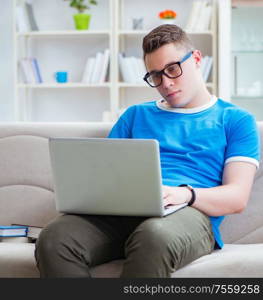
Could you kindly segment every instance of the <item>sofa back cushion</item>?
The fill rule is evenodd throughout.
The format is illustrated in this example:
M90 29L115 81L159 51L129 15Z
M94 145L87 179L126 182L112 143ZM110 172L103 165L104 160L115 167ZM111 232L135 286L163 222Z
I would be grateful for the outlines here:
M112 126L112 123L1 123L0 127L0 214L1 224L9 225L13 223L37 226L43 226L59 214L55 211L54 199L54 189L51 171L48 143L48 137L105 137Z
M262 243L263 241L263 168L262 164L263 150L261 143L261 157L259 169L257 170L249 201L247 206L242 213L226 216L221 226L221 231L225 242L228 243ZM258 122L258 126L259 128L261 141L263 141L263 122Z
M44 226L59 214L55 211L54 199L54 189L51 171L48 143L48 137L106 137L113 123L1 123L0 128L0 213L1 224L10 224L14 223L38 226ZM223 240L227 243L252 243L263 242L263 207L262 203L263 187L263 170L261 165L257 172L250 199L247 207L243 213L227 216L221 225L221 229ZM261 140L263 137L263 123L258 123L261 134Z

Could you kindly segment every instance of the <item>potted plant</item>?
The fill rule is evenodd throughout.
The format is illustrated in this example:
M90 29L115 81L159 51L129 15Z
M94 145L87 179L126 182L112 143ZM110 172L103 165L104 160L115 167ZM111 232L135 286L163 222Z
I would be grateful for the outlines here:
M91 16L90 14L86 14L84 13L85 11L90 9L90 5L97 5L97 1L95 0L87 0L88 2L88 4L85 3L85 0L63 0L66 1L70 1L70 7L77 9L78 13L73 16L75 24L76 29L81 30L85 30L89 28L90 18L91 20Z
M177 15L177 13L175 11L171 10L164 10L159 13L159 18L161 19L162 23L167 24L174 24L174 21Z

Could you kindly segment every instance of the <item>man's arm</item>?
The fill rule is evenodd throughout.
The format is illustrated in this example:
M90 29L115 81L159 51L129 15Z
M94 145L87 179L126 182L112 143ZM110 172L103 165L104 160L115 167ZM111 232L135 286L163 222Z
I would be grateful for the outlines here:
M195 188L196 196L196 200L192 206L210 216L219 216L236 213L240 213L246 207L250 194L256 171L256 166L250 163L244 162L231 162L226 164L224 169L223 176L222 185L217 187L209 188ZM191 193L187 188L181 187L171 187L163 186L163 192L164 204L177 204L190 201Z

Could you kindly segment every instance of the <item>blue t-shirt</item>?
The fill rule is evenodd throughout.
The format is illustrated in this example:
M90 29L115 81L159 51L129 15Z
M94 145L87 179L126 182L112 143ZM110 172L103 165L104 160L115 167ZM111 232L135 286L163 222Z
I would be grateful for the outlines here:
M221 185L224 165L232 161L243 161L252 163L258 167L260 148L259 134L254 117L246 111L235 105L214 97L209 103L200 107L188 109L180 109L166 107L163 101L153 101L131 106L123 113L117 122L113 127L108 137L111 138L118 138L155 139L159 141L162 176L162 181L164 185L177 186L183 183L189 184L197 188L208 188ZM222 248L223 244L220 233L219 228L224 216L220 216L216 217L210 216L213 231L217 247Z

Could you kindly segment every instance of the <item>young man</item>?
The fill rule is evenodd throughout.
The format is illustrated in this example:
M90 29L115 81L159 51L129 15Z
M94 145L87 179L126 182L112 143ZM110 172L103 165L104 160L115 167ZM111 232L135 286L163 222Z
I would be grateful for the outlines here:
M200 51L195 49L184 31L175 25L161 25L144 37L143 46L145 64L148 71L144 79L152 88L156 88L163 99L132 106L121 116L110 132L109 138L153 138L159 140L160 146L164 206L187 202L187 207L163 218L156 218L72 215L64 215L50 224L42 231L36 247L36 259L42 277L88 277L90 267L118 258L126 257L121 277L170 277L171 273L201 256L211 253L214 249L223 247L223 242L220 235L219 226L225 215L241 212L246 207L259 159L259 137L256 124L252 115L236 106L217 98L209 93L203 80L200 69L202 58Z

